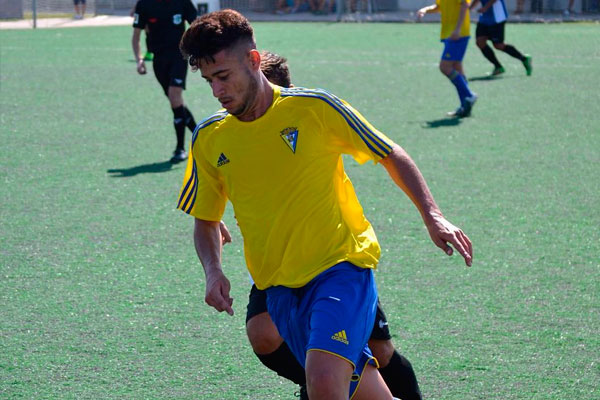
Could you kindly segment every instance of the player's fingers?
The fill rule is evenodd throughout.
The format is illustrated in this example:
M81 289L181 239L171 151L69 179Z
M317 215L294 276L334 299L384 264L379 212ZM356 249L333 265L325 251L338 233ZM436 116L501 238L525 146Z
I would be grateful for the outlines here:
M453 235L452 236L449 241L452 245L463 257L467 266L471 266L472 258L466 246L466 243L463 244L462 237L459 232L458 232Z
M433 240L435 245L441 249L445 253L450 256L453 254L453 249L449 246L448 245L446 240L442 238L438 237L434 237Z

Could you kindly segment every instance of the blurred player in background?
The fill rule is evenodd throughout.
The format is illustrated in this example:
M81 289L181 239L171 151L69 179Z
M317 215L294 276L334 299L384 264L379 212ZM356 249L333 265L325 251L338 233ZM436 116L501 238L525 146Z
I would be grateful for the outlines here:
M524 55L517 50L514 46L504 43L504 39L505 23L508 17L504 0L473 0L470 6L470 10L474 9L477 4L481 2L482 7L477 10L480 14L476 30L476 43L485 58L493 64L494 68L491 75L496 76L505 72L504 68L498 60L492 48L487 45L487 41L490 40L495 48L506 53L522 62L528 76L532 74L532 61L531 56Z
M185 30L185 22L191 23L197 16L197 11L190 0L172 0L168 1L154 0L139 0L135 7L133 27L132 46L136 63L137 72L143 75L147 72L144 60L140 50L140 38L142 29L146 31L147 39L147 50L154 54L153 63L153 69L156 77L169 101L173 114L173 120L177 141L175 150L170 160L174 164L188 159L185 149L185 131L186 127L193 132L196 125L194 118L183 102L183 92L185 88L187 70L187 64L179 50L179 42Z
M74 15L74 19L83 19L86 9L86 0L74 0L74 9L75 13Z
M451 82L456 88L460 101L460 106L453 112L448 113L449 116L461 118L469 116L474 105L477 99L477 95L470 90L465 76L462 63L467 47L470 36L470 28L469 5L467 0L436 0L435 4L422 8L417 11L417 18L420 20L425 14L437 12L441 13L441 40L444 44L444 48L439 66L440 70Z
M306 383L305 371L282 338L267 311L267 295L265 290L259 290L253 283L247 308L246 325L248 338L256 355L263 364L280 375L300 385L300 400L308 399L305 387ZM378 301L374 326L368 344L379 364L379 371L388 387L393 395L403 400L422 400L421 394L415 373L410 362L395 349L391 339L387 319ZM266 78L271 82L279 86L286 88L292 87L290 74L286 59L280 55L262 50L260 67ZM221 229L222 234L226 241L230 241L230 235Z

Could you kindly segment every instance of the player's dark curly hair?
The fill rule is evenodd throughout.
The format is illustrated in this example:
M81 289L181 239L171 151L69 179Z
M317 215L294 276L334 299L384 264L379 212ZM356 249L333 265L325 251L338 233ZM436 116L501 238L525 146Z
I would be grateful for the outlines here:
M197 68L201 60L214 62L214 55L222 50L230 48L241 42L247 42L252 48L256 47L252 28L248 20L241 14L234 10L226 9L206 14L195 20L184 34L180 42L180 49L182 54L192 67Z
M269 81L277 85L288 88L291 84L291 78L286 58L271 52L262 50L260 54L261 56L261 61L260 68Z

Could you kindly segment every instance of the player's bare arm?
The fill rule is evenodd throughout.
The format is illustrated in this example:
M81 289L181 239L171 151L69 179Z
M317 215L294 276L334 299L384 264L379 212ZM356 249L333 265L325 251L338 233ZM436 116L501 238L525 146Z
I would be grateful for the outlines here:
M456 40L460 39L460 32L466 16L467 12L469 8L469 3L465 0L461 1L461 6L459 15L456 26L450 37L451 40Z
M422 19L425 14L437 12L439 11L439 8L437 4L432 4L432 5L424 7L418 10L416 14L418 19Z
M477 4L479 4L480 0L472 0L469 6L469 10L470 10L474 9Z
M454 247L463 257L467 266L472 264L473 251L471 241L463 231L446 220L436 203L421 173L415 163L402 147L395 145L391 153L385 158L381 162L393 180L408 196L419 210L433 242L448 255L452 255Z
M491 0L484 6L478 9L477 11L482 14L489 10L497 0ZM478 1L480 0L476 0Z
M137 72L140 74L146 74L146 68L142 54L140 52L140 46L141 28L133 28L132 41L132 47L136 64Z
M229 296L230 292L230 283L223 272L221 264L221 254L223 239L221 235L221 223L217 221L208 221L199 219L195 219L194 234L194 242L196 251L205 271L206 283L205 299L206 303L220 312L225 311L230 315L234 315L232 307L233 299Z

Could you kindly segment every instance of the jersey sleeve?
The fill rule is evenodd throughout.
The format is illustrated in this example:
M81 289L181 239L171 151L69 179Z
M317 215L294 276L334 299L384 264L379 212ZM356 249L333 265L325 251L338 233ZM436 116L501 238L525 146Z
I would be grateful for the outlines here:
M196 19L198 14L197 10L193 4L190 0L185 0L184 3L184 19L190 24Z
M326 131L329 136L330 144L342 153L351 155L358 163L362 164L370 160L377 162L386 157L392 150L394 142L374 127L356 110L348 103L330 94L324 107L324 119L327 127Z
M142 1L138 1L136 4L133 16L133 27L136 28L144 29L147 23L147 17L144 12L143 7Z
M220 221L223 215L227 201L227 197L223 189L222 181L215 167L211 166L207 161L201 151L194 152L194 146L192 145L182 186L179 197L177 208L199 219L211 221Z

